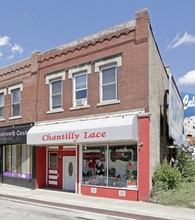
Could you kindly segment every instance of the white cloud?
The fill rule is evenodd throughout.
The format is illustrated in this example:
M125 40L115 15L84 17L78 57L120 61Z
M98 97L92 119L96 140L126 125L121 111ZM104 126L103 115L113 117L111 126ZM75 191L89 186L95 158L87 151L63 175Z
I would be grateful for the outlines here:
M183 36L180 36L180 34L177 34L173 41L169 44L167 48L172 49L178 47L182 45L188 44L192 44L195 43L195 36L190 34L187 33L189 32L185 32Z
M195 70L194 70L187 72L184 76L180 77L179 78L177 83L179 84L177 85L184 85L186 86L191 85L195 85Z
M11 49L12 53L17 53L18 51L21 55L24 51L23 48L19 45L15 43L14 47L13 45Z
M7 60L11 60L16 56L14 54L9 56L8 55Z
M7 60L11 60L15 58L19 53L19 55L23 54L24 50L23 47L16 43L12 43L9 36L1 36L0 34L0 60L4 59L3 58Z
M2 47L6 45L10 45L8 46L12 45L9 43L10 39L11 38L7 36L1 37L0 35L0 47Z

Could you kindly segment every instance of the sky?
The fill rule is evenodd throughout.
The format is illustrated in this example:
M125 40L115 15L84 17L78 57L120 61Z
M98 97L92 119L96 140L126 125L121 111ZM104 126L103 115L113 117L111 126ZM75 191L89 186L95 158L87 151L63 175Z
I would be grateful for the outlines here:
M195 7L195 0L97 0L24 0L0 0L0 68L16 63L31 56L32 52L37 50L43 52L99 32L130 20L135 19L135 13L147 8L149 12L150 20L154 36L158 46L163 62L165 66L170 66L172 74L176 82L179 92L190 93L195 94L195 15L194 11Z

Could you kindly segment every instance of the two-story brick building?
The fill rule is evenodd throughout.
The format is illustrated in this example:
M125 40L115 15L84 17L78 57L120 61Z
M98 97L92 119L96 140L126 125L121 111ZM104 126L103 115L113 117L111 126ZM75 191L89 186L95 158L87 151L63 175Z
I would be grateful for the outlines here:
M147 9L136 13L135 19L82 39L42 53L38 52L33 52L30 58L4 68L0 69L0 144L1 148L0 161L0 181L2 182L36 188L50 187L87 195L134 200L148 200L151 187L151 178L156 164L160 162L165 145L165 133L162 126L164 121L164 97L168 87L168 76L153 35Z

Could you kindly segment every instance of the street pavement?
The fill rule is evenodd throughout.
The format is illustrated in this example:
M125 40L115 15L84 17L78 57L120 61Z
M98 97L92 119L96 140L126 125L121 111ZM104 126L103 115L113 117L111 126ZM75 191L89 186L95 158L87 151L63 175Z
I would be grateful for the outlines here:
M117 217L125 219L146 220L195 220L195 209L191 209L179 207L164 206L162 205L147 202L137 201L130 201L115 199L104 198L88 196L60 191L48 189L36 189L36 190L20 187L14 186L7 184L0 184L0 198L28 203L38 204L39 205L56 207L62 209L66 209L77 210L85 212L96 213L106 215L108 215L110 219Z

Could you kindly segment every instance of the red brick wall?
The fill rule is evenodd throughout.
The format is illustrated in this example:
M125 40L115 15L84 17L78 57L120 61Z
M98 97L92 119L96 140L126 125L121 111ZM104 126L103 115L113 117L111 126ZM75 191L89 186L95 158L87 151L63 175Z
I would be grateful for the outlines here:
M11 75L13 76L6 80L2 80L0 83L0 88L6 87L16 83L22 83L23 85L23 91L21 91L21 116L23 116L19 119L10 119L11 115L11 94L8 94L8 90L7 88L7 93L5 96L5 115L4 117L5 121L0 121L0 126L7 126L19 124L23 124L36 121L36 102L37 88L36 86L37 82L36 75L31 75L30 71L25 73L20 74L16 73L13 74ZM14 77L15 74L18 76Z
M132 109L143 108L148 109L148 22L148 15L146 11L136 14L136 27L128 28L101 36L97 39L66 48L57 48L42 54L38 52L33 52L31 58L0 70L0 88L19 82L23 81L22 102L22 118L15 120L9 120L11 113L11 99L10 95L6 95L5 111L6 111L5 121L0 121L0 126L6 126L23 123L62 118L75 117L120 111ZM99 99L99 74L94 72L94 63L92 63L92 73L88 75L88 101L90 106L88 109L84 109L71 111L72 103L72 79L68 79L67 68L80 64L106 57L117 53L122 53L122 66L118 68L118 97L120 104L109 105L105 106L97 106ZM66 70L66 78L63 85L63 106L64 112L53 114L47 114L49 107L49 89L45 82L45 74L62 69Z
M139 144L140 142L139 149L139 156L138 160L139 162L139 175L138 177L139 181L138 185L139 189L138 196L138 200L147 201L149 200L150 192L150 168L149 166L150 162L150 155L149 134L149 129L150 121L149 116L144 116L146 117L140 117L139 120Z
M148 44L147 39L148 19L146 19L145 14L142 16L140 15L137 21L135 30L127 31L122 35L115 33L115 35L111 37L107 36L105 40L99 41L91 45L86 45L78 50L72 49L65 49L60 51L56 49L49 52L41 56L40 63L39 80L38 89L39 93L38 100L38 108L37 119L38 121L47 120L51 120L60 118L77 117L85 115L88 115L113 112L142 108L148 109ZM118 68L118 99L120 100L120 104L109 105L105 106L97 106L99 99L99 73L94 73L94 60L113 55L118 53L122 53L122 66ZM72 106L72 79L68 79L67 69L78 64L88 63L86 62L92 62L92 73L88 75L88 103L91 107L87 109L73 110L75 111L69 110ZM49 109L49 87L45 83L45 74L55 72L53 71L62 70L66 71L66 77L63 87L63 105L64 113L46 114Z

